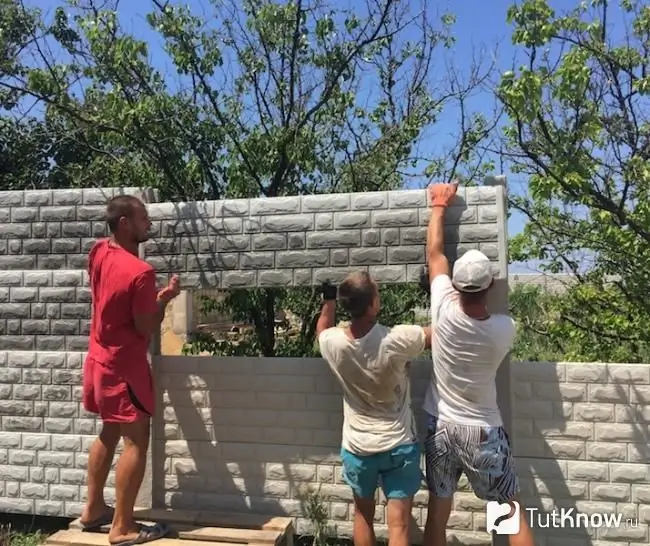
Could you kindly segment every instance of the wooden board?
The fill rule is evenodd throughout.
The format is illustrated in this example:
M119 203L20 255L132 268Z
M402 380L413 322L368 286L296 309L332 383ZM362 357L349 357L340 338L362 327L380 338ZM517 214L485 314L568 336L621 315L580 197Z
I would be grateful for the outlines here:
M172 530L166 538L154 541L157 546L187 546L228 545L238 544L253 546L291 546L293 542L293 522L291 518L269 516L250 513L249 514L222 512L200 512L158 509L142 509L135 512L135 518L138 522L149 525L159 522L167 524ZM61 546L107 546L107 534L111 528L109 524L88 532L83 532L78 519L70 523L69 530L60 532L47 539L46 544Z
M176 530L180 539L190 540L213 541L243 544L253 543L258 544L275 545L281 542L284 533L280 531L270 531L250 529L246 529L215 527L196 527L184 525L182 529L180 526L174 526L174 530Z
M67 530L61 531L47 538L45 544L52 546L107 546L108 542L106 534L100 533L76 531L77 530ZM197 546L197 541L189 541L173 538L162 538L150 543L159 546ZM228 543L207 542L200 542L205 546L232 546Z
M134 516L136 520L143 523L150 522L162 522L171 525L189 525L215 527L237 528L270 531L288 531L292 528L293 522L291 518L251 514L222 512L192 511L157 509L136 509ZM70 523L70 529L81 529L81 525L78 519Z
M238 513L203 511L192 511L157 509L148 509L135 512L135 519L140 520L160 521L170 524L190 524L199 526L220 527L253 529L262 530L288 531L293 526L293 519L286 517L279 517L250 513Z
M195 541L222 542L238 544L248 544L253 542L259 544L275 545L282 541L284 532L277 530L265 530L200 526L188 524L170 524L172 531L168 537ZM93 530L94 532L109 533L111 525L106 525ZM155 521L145 521L139 518L138 521L146 525L154 525Z

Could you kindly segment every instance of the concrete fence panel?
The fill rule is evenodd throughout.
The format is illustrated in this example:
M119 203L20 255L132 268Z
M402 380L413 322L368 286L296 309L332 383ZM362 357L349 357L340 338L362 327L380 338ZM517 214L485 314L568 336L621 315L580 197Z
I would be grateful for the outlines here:
M187 288L231 288L261 286L304 286L318 283L327 278L336 282L350 270L366 269L380 282L416 282L425 258L425 236L429 210L424 190L304 196L189 203L160 203L157 192L135 188L79 189L0 192L0 489L0 511L77 517L85 500L87 451L100 425L93 416L85 413L80 404L81 375L90 322L90 295L86 270L88 252L98 237L106 236L105 201L117 194L135 194L146 203L153 222L152 239L141 247L142 256L157 268L162 283L172 273L180 273ZM446 219L447 253L451 261L470 248L480 248L490 257L501 280L495 294L494 309L506 307L507 284L505 187L498 185L462 189ZM173 473L155 473L162 453L175 447L165 443L175 424L168 406L159 415L154 432L152 458L141 501L163 503L173 489ZM318 416L318 428L325 441L305 428L308 438L296 437L297 445L329 449L335 443L338 413L309 407L312 415L327 415L327 424ZM282 433L283 426L250 425L257 430L268 430L260 438L270 440L269 430L276 429L275 442L261 446L285 445L300 427L300 411L291 419L285 411L282 423L295 423ZM274 371L267 390L268 401L250 409L251 418L263 417L261 410L286 393L285 377ZM201 426L218 446L217 429L211 429L210 405L200 411ZM245 475L254 499L262 499L266 481L253 482ZM302 394L312 380L296 375L291 388ZM187 462L204 460L195 452L163 460L163 467L175 459ZM204 478L212 483L225 479L216 466ZM185 480L181 496L198 495ZM191 425L181 432L176 422L179 438L196 433ZM283 448L268 452L270 460L279 459ZM253 437L240 436L232 445L252 441ZM194 409L177 410L189 420ZM263 361L266 370L283 364ZM249 380L257 375L251 368ZM110 488L106 499L113 501Z
M342 420L342 393L326 363L319 359L278 359L187 357L157 357L155 366L161 399L154 445L154 503L162 507L211 510L230 509L295 515L300 532L310 532L303 499L306 489L319 493L332 524L343 537L351 535L353 510L351 491L342 478L339 456ZM512 366L515 389L513 440L521 482L521 500L534 524L538 546L571 546L579 544L647 544L650 519L650 416L646 410L650 394L650 366L537 362L513 362ZM460 544L489 544L492 538L486 531L485 503L476 498L464 477L455 496L449 530ZM431 371L431 362L412 362L411 376L413 404L422 438L426 421L420 410ZM413 524L418 540L426 518L428 496L423 482L413 510ZM384 498L378 489L376 519L380 534L386 535ZM603 515L621 516L619 524L596 526ZM545 524L555 511L557 522L564 516L564 528ZM594 524L582 528L577 513Z
M383 283L416 282L425 259L426 232L430 211L425 189L347 194L333 194L183 203L160 203L149 206L149 214L154 223L152 240L145 244L145 257L162 273L181 273L184 285L189 288L235 288L285 286L310 286L328 279L338 283L349 271L362 269L370 272L377 281ZM452 261L469 248L479 248L494 261L495 272L502 278L507 278L504 199L505 189L501 186L460 188L455 204L446 213L446 252Z

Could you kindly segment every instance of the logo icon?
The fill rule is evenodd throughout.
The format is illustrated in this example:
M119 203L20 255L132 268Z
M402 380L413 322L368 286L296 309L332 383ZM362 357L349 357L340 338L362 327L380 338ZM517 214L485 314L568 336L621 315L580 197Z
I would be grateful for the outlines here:
M519 533L520 529L520 506L518 502L514 501L511 503L500 503L495 501L487 502L486 512L487 528L487 532L493 532L499 535L515 535Z

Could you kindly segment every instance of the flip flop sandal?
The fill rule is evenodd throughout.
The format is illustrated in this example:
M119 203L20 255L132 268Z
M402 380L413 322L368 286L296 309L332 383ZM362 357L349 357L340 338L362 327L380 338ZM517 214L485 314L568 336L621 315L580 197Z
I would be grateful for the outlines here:
M108 506L104 513L98 518L88 523L80 523L82 531L89 531L101 527L105 525L111 524L114 516L114 508L109 506Z
M146 526L141 524L139 525L140 531L137 537L133 539L119 542L110 542L110 546L131 546L148 543L165 537L169 533L170 529L165 524L157 523L153 526Z

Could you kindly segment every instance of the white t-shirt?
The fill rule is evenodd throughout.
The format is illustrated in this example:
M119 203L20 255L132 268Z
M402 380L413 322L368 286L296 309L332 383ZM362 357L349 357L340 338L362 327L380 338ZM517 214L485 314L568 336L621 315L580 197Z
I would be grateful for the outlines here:
M425 335L422 326L401 325L390 328L376 323L366 335L358 339L351 339L343 328L335 327L323 331L319 337L320 352L328 363L343 389L343 407L344 419L342 437L342 448L359 455L368 455L390 450L400 445L418 442L411 402L408 363L425 350Z
M484 320L474 319L466 315L460 307L459 294L452 286L450 276L438 275L432 281L431 288L433 373L424 404L424 411L440 419L460 424L490 426L502 426L502 421L497 399L495 378L498 368L511 349L516 332L515 321L507 315L495 314Z

